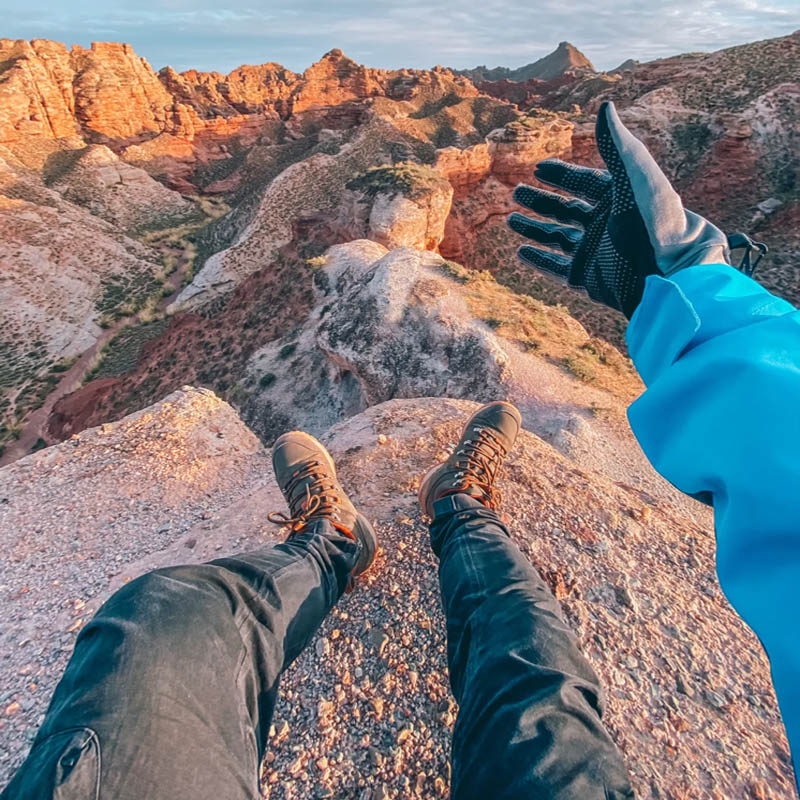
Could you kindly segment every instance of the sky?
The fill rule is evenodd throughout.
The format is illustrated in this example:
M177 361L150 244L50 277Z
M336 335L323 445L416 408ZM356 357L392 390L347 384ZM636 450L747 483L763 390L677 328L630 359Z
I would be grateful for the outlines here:
M240 65L275 61L298 73L335 46L360 63L383 68L427 68L439 64L459 69L485 64L518 67L551 52L560 41L567 40L584 52L598 69L609 69L629 58L647 60L690 51L708 51L751 41L789 34L800 27L800 0L505 0L426 0L285 0L278 2L219 0L128 0L121 2L94 0L0 0L0 38L46 38L87 47L91 41L121 41L130 43L156 69L169 65L180 71L192 68L227 72Z

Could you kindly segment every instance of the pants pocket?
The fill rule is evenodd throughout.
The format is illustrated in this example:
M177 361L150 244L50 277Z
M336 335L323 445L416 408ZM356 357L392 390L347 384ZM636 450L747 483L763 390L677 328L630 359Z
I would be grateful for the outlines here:
M98 800L100 783L100 750L98 738L94 731L88 728L72 728L49 736L35 744L28 757L2 795L1 800L94 800Z

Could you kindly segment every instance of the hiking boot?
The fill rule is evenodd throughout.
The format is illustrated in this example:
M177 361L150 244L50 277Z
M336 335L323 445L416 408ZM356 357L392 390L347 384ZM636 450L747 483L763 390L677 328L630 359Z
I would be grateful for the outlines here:
M374 560L377 547L376 533L368 520L354 508L337 479L334 461L324 446L312 436L303 432L295 431L281 435L274 444L272 458L276 479L289 507L290 512L288 516L282 512L271 512L267 518L275 524L291 526L289 538L305 529L310 522L323 519L327 520L341 533L359 544L359 558L351 573L351 589L353 579L365 571Z
M476 499L492 510L496 510L501 502L501 493L494 485L500 465L513 445L521 427L521 415L515 406L502 400L484 405L468 420L456 449L446 461L432 468L422 479L418 494L419 504L428 517L433 518L433 505L435 501L449 494L464 493Z

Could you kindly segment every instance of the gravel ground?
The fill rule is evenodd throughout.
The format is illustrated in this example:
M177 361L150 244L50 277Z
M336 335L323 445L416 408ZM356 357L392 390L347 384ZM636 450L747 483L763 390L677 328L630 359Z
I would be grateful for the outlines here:
M710 516L700 509L690 517L683 508L584 471L532 434L524 433L508 462L501 483L513 538L548 580L608 692L607 727L623 750L638 797L675 799L796 798L786 742L769 679L768 665L756 638L728 606L715 580ZM228 406L206 392L184 390L143 412L34 455L0 471L0 529L4 538L0 578L3 606L0 651L0 785L4 784L25 754L80 627L101 601L123 582L155 566L203 560L275 541L281 533L264 522L267 511L282 507L265 452ZM451 447L473 405L462 400L391 400L332 428L325 438L352 499L376 524L383 551L357 591L343 597L311 644L285 674L262 774L265 798L434 798L449 793L449 745L456 707L448 686L444 633L435 562L414 497L420 474Z

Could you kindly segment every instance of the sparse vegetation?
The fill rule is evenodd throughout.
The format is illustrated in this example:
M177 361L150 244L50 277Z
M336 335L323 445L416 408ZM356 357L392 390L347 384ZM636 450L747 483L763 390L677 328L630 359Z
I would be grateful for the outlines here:
M282 346L278 354L278 359L284 360L290 357L295 351L297 347L297 343L292 343Z
M424 119L434 115L446 108L458 105L465 99L454 92L452 92L436 100L432 100L427 102L417 111L409 115L413 119Z
M677 150L681 155L681 160L675 168L675 178L685 177L684 173L695 168L707 150L712 140L712 133L707 123L702 120L699 115L690 115L686 122L674 126L671 133L674 144Z
M161 334L166 328L169 320L159 319L154 321L141 324L133 324L125 327L106 345L101 354L99 362L86 376L85 382L99 378L114 377L125 373L133 369L138 362L142 349L147 342Z
M63 373L67 371L74 365L77 360L78 356L72 356L74 357L64 358L57 362L51 367L51 371L55 373Z
M563 362L568 372L584 382L590 383L595 381L597 377L597 373L590 363L588 358L580 355L576 353L572 353L564 358Z
M640 390L640 383L630 362L612 346L601 339L588 337L585 330L570 316L566 308L559 305L548 305L528 295L516 293L497 283L489 272L473 270L452 261L446 261L442 266L443 272L464 285L466 301L472 314L487 324L497 335L515 342L525 351L534 351L543 358L561 366L579 380L596 385L626 399L632 399Z
M379 193L393 196L400 194L413 199L422 195L438 187L445 187L449 188L449 184L444 177L433 168L412 162L402 162L397 164L372 167L346 184L348 189L362 192L371 197Z

